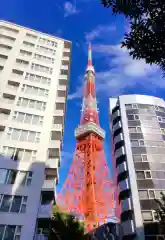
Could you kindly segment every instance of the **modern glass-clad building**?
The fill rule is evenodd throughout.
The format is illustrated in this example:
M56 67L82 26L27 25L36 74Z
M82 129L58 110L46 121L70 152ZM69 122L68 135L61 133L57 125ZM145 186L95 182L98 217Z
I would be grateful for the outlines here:
M123 95L116 98L110 98L110 115L111 121L115 163L117 172L117 181L120 189L119 198L122 208L121 219L122 239L157 240L161 240L165 239L163 230L159 227L155 210L157 207L154 199L161 197L160 192L165 190L165 104L164 100L156 97L141 95Z

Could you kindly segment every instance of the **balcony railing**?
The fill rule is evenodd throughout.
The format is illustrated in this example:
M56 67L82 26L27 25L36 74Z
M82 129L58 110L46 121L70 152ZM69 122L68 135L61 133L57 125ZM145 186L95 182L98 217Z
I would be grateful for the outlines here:
M62 131L63 127L63 125L61 124L54 124L52 125L52 129L53 129L57 130Z
M43 218L50 218L52 216L53 210L53 204L41 204L39 208L39 210L38 217Z
M42 189L46 190L50 191L48 190L53 190L54 192L56 182L54 181L56 180L44 180L44 185L43 183Z

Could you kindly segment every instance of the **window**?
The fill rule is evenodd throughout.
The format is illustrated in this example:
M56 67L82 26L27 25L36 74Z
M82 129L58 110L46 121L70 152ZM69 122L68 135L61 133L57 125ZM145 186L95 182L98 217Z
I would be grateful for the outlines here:
M52 46L53 47L57 47L57 42L43 38L41 37L39 40L39 42L43 43L41 44L46 44Z
M23 98L19 98L17 104L18 106L29 107L27 108L32 108L43 111L46 109L46 102L39 101L30 99Z
M1 54L0 55L0 59L4 59L4 60L8 59L8 56Z
M138 180L146 179L145 178L145 176L144 171L136 171L136 175Z
M23 56L31 56L32 54L33 53L28 51L22 50L20 50L20 54Z
M34 56L36 60L37 59L41 61L43 61L54 64L55 59L53 58L52 58L38 54L34 54L36 55Z
M144 199L149 199L147 190L140 190L138 191L139 193L139 197L141 200Z
M148 161L147 155L142 155L142 161Z
M27 66L29 63L29 62L24 60L18 59L16 59L16 63L18 63L18 64Z
M128 120L134 120L134 115L129 115L127 116Z
M138 132L142 132L142 131L141 127L137 126L139 127L136 127L137 131Z
M137 132L136 127L129 127L129 131L130 133L134 133Z
M42 125L43 121L43 116L41 116L30 114L18 112L14 112L13 119L13 120L23 123L25 123L37 125Z
M144 146L144 140L139 140L139 146Z
M26 73L25 79L31 81L38 82L44 84L50 85L51 79L52 78L49 78L37 75L28 73Z
M36 158L36 151L34 150L25 149L17 148L8 147L4 146L3 149L3 154L7 156L16 161L34 161Z
M21 230L22 227L21 226L11 225L0 225L0 239L3 240L20 240Z
M43 96L47 97L49 92L49 90L47 89L36 87L28 85L23 84L22 89L21 88L22 92L24 92L31 95Z
M23 41L23 45L27 47L34 47L35 45L35 44L25 41Z
M159 122L162 122L162 118L158 116L157 119Z
M70 52L63 52L63 57L70 57Z
M41 65L32 63L31 68L32 69L37 71L44 72L50 74L52 74L53 70L53 68L51 68Z
M132 104L126 104L125 107L127 110L132 109Z
M0 169L0 173L1 173L4 175L0 177L1 183L2 184L15 184L13 183L17 182L21 185L30 185L32 180L32 177L33 173L29 171L30 172L26 171L27 172L23 171L11 170L4 169Z
M141 162L142 160L142 159L141 155L133 155L133 161L136 162Z
M62 69L60 71L61 76L62 75L68 75L68 70Z
M22 76L24 72L16 69L14 69L13 68L12 73L18 76Z
M21 196L4 195L1 195L0 208L0 212L4 212L21 213L25 213L26 209L26 207L27 197Z
M139 147L139 143L138 140L131 140L131 146L134 147Z
M0 49L4 50L2 49L7 50L11 50L12 48L12 47L4 44L0 44Z
M29 33L26 33L26 36L30 38L35 40L36 38L37 40L37 36Z
M135 120L139 120L139 116L138 115L134 115Z
M149 196L151 199L155 199L155 194L154 190L149 190Z
M145 178L147 179L151 179L151 172L149 171L145 171Z
M8 31L10 33L18 33L19 31L13 28L12 28L5 26L0 26L0 30Z
M7 139L9 140L13 140L24 141L35 142L35 143L39 142L40 133L38 132L23 130L21 129L9 128L7 134ZM33 134L34 138L32 139L31 135L32 136Z
M46 54L55 55L56 51L56 50L49 48L37 45L37 50L42 52Z
M9 42L14 42L15 40L16 39L10 36L7 36L0 34L0 39L2 39Z
M152 212L150 211L142 211L143 222L144 221L152 221L153 219Z
M138 105L136 104L132 104L132 108L135 109L139 108L138 107Z

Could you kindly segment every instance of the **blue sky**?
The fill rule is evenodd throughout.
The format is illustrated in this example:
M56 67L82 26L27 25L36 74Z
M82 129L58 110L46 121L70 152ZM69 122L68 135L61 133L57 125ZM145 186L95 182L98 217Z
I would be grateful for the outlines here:
M100 121L102 126L106 131L105 148L106 156L108 164L111 169L110 144L110 136L108 122L108 98L111 96L116 96L120 94L144 94L164 97L165 81L158 67L146 65L143 60L137 61L129 57L127 50L120 47L120 43L123 38L125 32L129 31L129 26L122 16L115 17L111 15L110 9L106 9L100 4L100 0L79 0L75 1L53 0L7 0L1 2L0 13L0 19L11 21L15 23L73 41L72 42L72 59L71 72L67 110L61 167L60 170L60 182L57 189L61 188L64 182L71 164L75 146L74 131L75 127L79 124L82 92L83 77L87 61L87 42L91 40L93 51L93 60L96 72L96 84L98 101L98 105L100 112Z

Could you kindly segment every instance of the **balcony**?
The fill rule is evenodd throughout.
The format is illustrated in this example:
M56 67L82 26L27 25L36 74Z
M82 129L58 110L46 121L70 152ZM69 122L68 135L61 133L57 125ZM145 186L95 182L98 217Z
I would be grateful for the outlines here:
M56 102L65 103L66 99L66 97L57 97L56 100Z
M7 59L3 58L0 58L0 65L5 65Z
M72 50L69 48L64 48L64 50L62 51L66 52L70 52Z
M61 131L59 132L63 131L63 125L61 124L53 124L52 126L52 130L57 131Z
M54 180L44 180L44 185L43 183L42 190L45 191L53 191L54 193L55 189L56 181Z
M62 64L61 69L68 70L69 66L68 68L68 65L63 65Z
M71 59L67 56L63 56L62 60L67 61L69 61Z
M9 30L9 31L5 29L1 28L0 30L0 34L2 34L2 35L11 37L15 38L17 34L17 32L14 32Z
M54 115L57 116L64 116L64 111L63 110L59 110L55 109L54 111Z
M39 208L38 217L39 218L51 218L53 210L53 204L41 204Z
M59 79L63 79L68 80L68 75L62 75L62 73L59 77Z
M15 96L7 94L4 94L2 99L1 102L1 108L5 109L9 109L10 110L12 106L13 105L15 100Z
M46 160L46 168L57 169L58 169L59 159L60 158L50 158Z
M7 93L12 95L16 95L17 89L18 91L18 86L10 85L8 84L5 89L5 93L6 91Z
M4 37L5 38L0 38L0 44L4 44L4 43L8 45L13 46L14 40L12 40L8 38Z
M60 91L66 91L67 87L67 85L59 85L57 90Z

